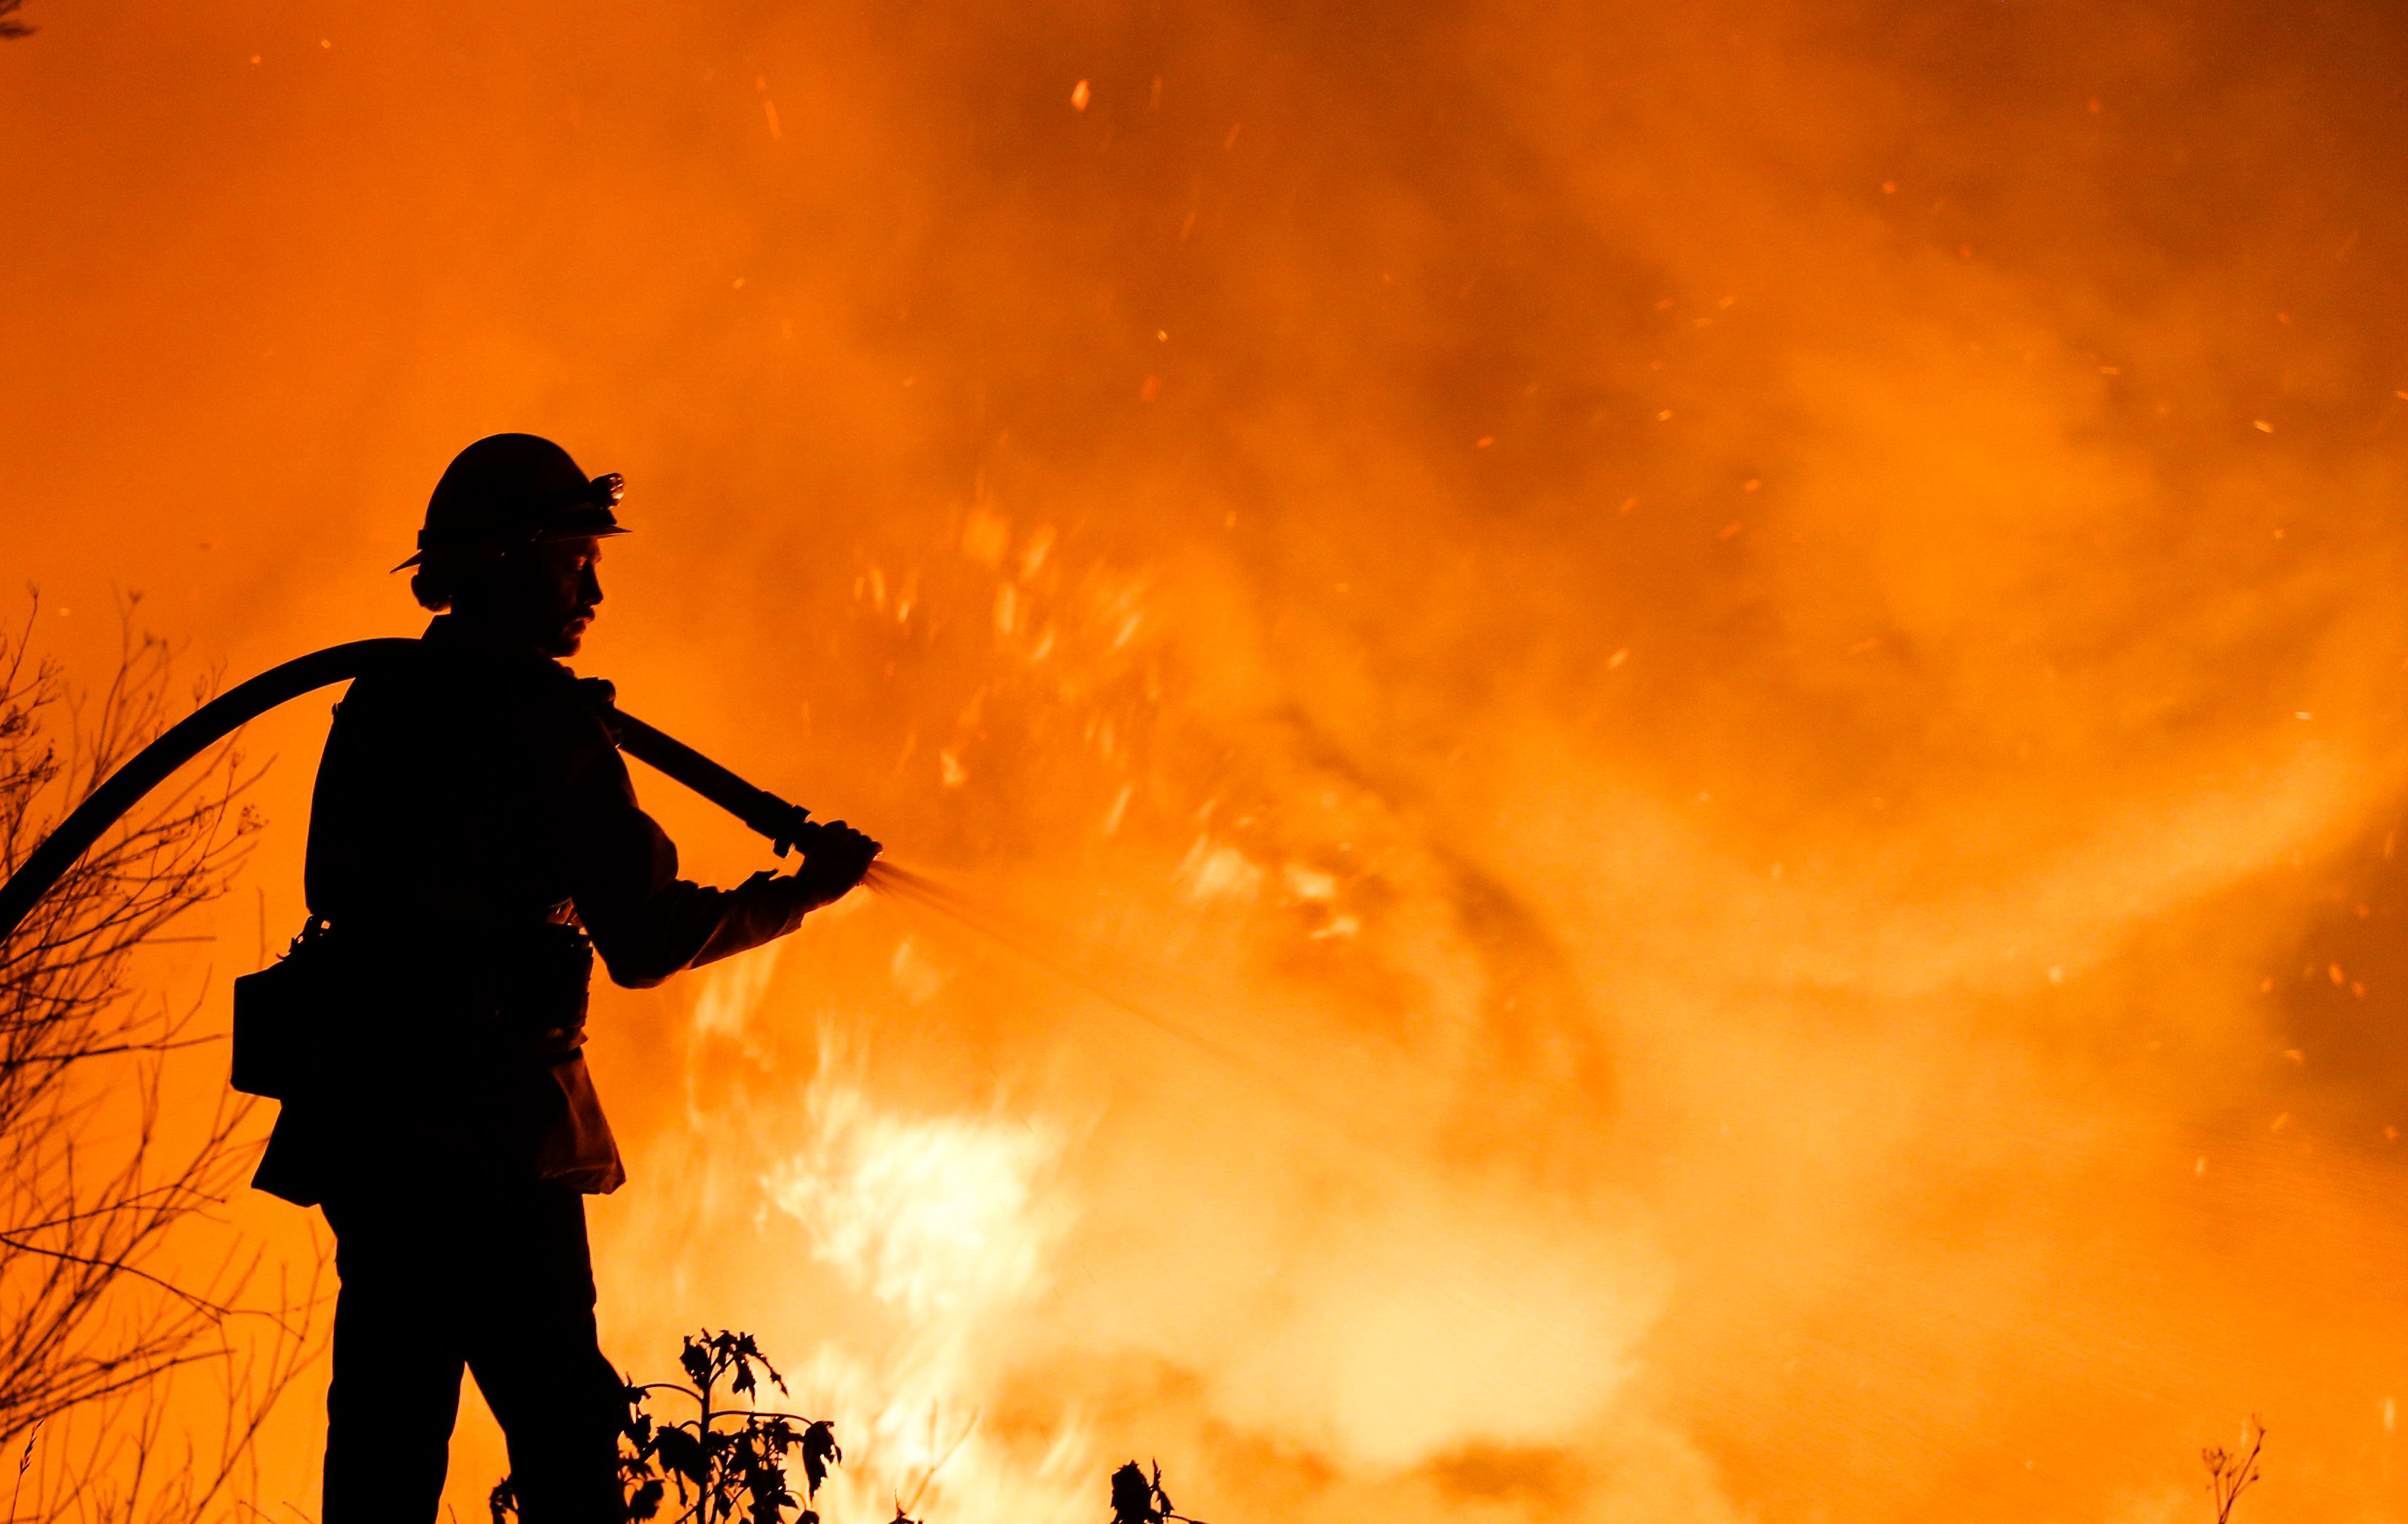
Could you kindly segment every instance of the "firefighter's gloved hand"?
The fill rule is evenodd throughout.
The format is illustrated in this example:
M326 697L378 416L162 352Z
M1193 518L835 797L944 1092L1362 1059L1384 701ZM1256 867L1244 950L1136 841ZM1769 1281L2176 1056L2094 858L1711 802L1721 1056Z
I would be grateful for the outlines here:
M804 846L805 861L792 877L818 905L833 902L860 884L882 849L882 843L840 821L821 824Z

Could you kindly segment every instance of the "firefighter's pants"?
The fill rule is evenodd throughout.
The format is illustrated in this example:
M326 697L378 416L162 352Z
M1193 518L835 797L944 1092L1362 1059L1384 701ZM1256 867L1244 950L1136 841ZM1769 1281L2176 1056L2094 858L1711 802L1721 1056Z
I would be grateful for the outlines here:
M431 1524L437 1519L464 1368L471 1373L504 1431L523 1524L617 1524L624 1517L616 1470L616 1436L624 1410L621 1382L597 1348L594 1286L581 1195L555 1185L343 1191L323 1203L337 1240L337 1263L341 1283L334 1330L322 1524Z

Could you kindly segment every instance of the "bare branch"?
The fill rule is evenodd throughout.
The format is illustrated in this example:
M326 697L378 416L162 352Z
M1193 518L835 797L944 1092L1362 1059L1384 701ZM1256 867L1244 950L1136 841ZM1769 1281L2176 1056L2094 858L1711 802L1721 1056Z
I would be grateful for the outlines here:
M194 1268L190 1237L248 1176L247 1100L228 1096L165 1124L167 1079L216 1037L194 1029L200 1008L146 996L132 985L132 962L143 947L184 939L170 928L226 889L249 855L258 823L242 799L256 776L230 743L199 761L95 844L0 946L0 1447L26 1446L10 1518L188 1521L232 1509L262 1419L312 1354L324 1287L261 1285L258 1251L233 1247ZM96 693L72 691L59 667L30 653L33 612L13 630L0 629L0 872L13 872L65 813L184 712L174 648L137 627L126 600L117 669ZM217 1438L167 1427L175 1386L213 1373L225 1396ZM18 0L0 0L0 36L8 26Z

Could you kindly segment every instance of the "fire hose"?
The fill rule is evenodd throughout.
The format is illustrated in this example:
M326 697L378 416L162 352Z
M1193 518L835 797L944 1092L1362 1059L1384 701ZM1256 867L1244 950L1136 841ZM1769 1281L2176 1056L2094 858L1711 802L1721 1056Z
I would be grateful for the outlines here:
M11 936L42 898L100 838L150 791L199 754L271 708L317 689L358 678L418 647L418 640L395 638L361 640L337 645L280 665L224 692L163 733L118 769L64 818L0 888L0 943ZM820 827L806 810L756 786L658 729L613 707L605 719L621 749L699 794L770 841L778 856L809 844Z

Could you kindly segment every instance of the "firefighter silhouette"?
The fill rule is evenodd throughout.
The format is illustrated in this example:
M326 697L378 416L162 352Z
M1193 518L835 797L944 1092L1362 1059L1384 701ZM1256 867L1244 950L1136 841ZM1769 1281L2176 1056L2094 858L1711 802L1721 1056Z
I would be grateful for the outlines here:
M588 478L563 448L527 434L481 439L454 458L435 488L411 568L411 593L436 615L412 651L359 677L340 702L315 783L305 873L311 929L291 961L308 970L309 1078L290 1092L253 1183L293 1202L321 1206L336 1235L338 1277L324 1483L324 1524L422 1524L436 1519L465 1368L502 1424L526 1524L598 1524L622 1517L614 1439L624 1407L620 1380L598 1349L583 1196L615 1189L625 1172L583 1059L588 980L595 955L615 983L639 987L783 935L863 880L879 844L838 823L818 828L797 870L717 890L680 878L675 845L639 807L601 705L566 667L603 600L597 571L604 540L618 534L619 477Z

